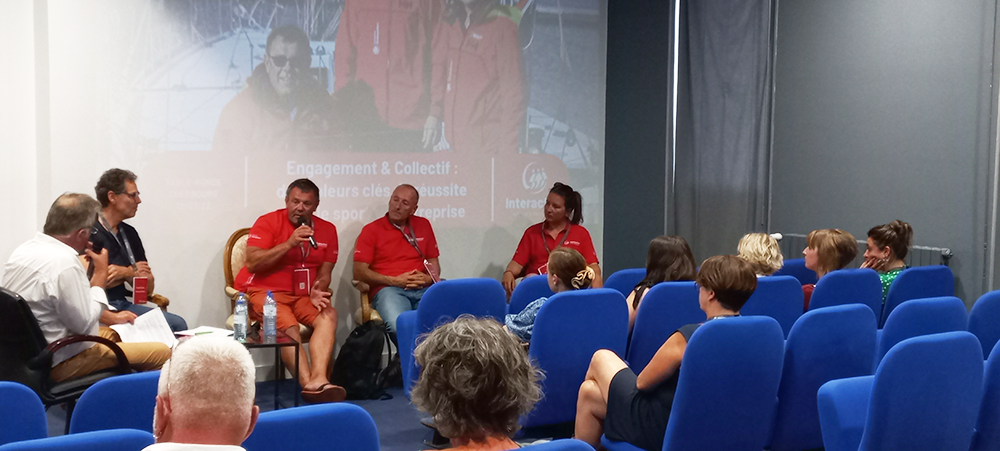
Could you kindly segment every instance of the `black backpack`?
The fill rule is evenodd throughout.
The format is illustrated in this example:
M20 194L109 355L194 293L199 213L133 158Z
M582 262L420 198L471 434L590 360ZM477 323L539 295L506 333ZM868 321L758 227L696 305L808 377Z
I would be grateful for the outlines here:
M355 328L342 346L334 364L331 381L345 388L347 399L357 400L364 399L392 399L385 391L385 388L395 385L403 385L398 352L393 353L390 339L385 323L374 321L368 321ZM385 346L389 346L391 357L387 366L382 367L382 357Z

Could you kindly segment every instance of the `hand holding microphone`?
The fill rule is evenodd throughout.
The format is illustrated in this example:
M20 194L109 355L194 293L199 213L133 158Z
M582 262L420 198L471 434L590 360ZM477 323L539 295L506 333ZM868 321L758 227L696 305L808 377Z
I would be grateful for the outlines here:
M313 249L318 249L318 245L313 235L309 235L308 238L310 245ZM300 227L304 225L308 226L307 222L308 222L307 218L301 215L298 220L298 226Z

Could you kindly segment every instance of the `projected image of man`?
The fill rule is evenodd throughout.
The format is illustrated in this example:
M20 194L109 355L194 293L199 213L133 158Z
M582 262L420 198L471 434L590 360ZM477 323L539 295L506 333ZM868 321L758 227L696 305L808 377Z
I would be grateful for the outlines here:
M297 26L287 25L274 29L268 36L262 63L256 67L247 81L247 87L223 108L215 133L212 146L213 151L230 152L234 155L263 151L270 152L323 149L331 145L329 137L334 133L332 100L324 87L308 73L311 63L311 50L309 37Z
M340 402L347 395L343 388L329 383L327 369L333 349L337 323L337 313L330 301L331 274L338 255L337 231L333 224L313 215L319 205L319 188L309 179L299 179L292 182L286 190L285 207L259 217L249 232L246 251L246 264L237 277L236 286L244 289L249 297L254 319L263 319L263 309L268 291L272 293L277 304L277 328L296 341L301 341L299 323L313 327L308 354L304 347L299 347L299 379L303 388L302 395L307 402ZM282 359L287 367L295 368L295 350L290 347L281 347Z
M135 217L139 205L142 201L136 182L137 176L131 171L115 168L107 171L100 177L95 187L95 193L103 209L92 227L90 239L98 249L107 249L109 263L106 284L106 291L109 303L116 309L122 311L127 310L140 315L152 309L147 306L134 304L132 287L135 277L146 278L148 298L154 293L155 278L148 261L143 244L136 229L123 221ZM176 332L188 329L186 321L178 315L164 311L163 313L171 329Z
M419 194L413 186L405 184L396 187L391 196L386 215L366 225L362 230L357 240L355 253L353 274L355 279L369 285L373 306L387 323L391 336L395 339L397 316L405 311L416 309L424 292L439 276L439 251L431 224L426 218L415 216Z

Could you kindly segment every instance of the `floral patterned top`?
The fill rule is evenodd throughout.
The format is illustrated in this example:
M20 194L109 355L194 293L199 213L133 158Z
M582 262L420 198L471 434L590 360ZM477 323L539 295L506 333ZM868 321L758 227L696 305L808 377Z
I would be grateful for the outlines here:
M882 301L884 305L886 298L889 289L892 284L896 278L907 266L905 266L893 269L886 272L878 272L879 276L881 280L882 292Z

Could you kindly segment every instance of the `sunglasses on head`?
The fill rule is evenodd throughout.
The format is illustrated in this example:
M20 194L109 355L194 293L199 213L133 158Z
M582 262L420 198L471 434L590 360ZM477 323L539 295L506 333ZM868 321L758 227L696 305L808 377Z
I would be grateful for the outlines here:
M292 67L302 68L303 67L308 67L310 60L304 57L294 58L290 58L286 56L274 56L268 55L271 61L276 67L280 68L290 63Z

